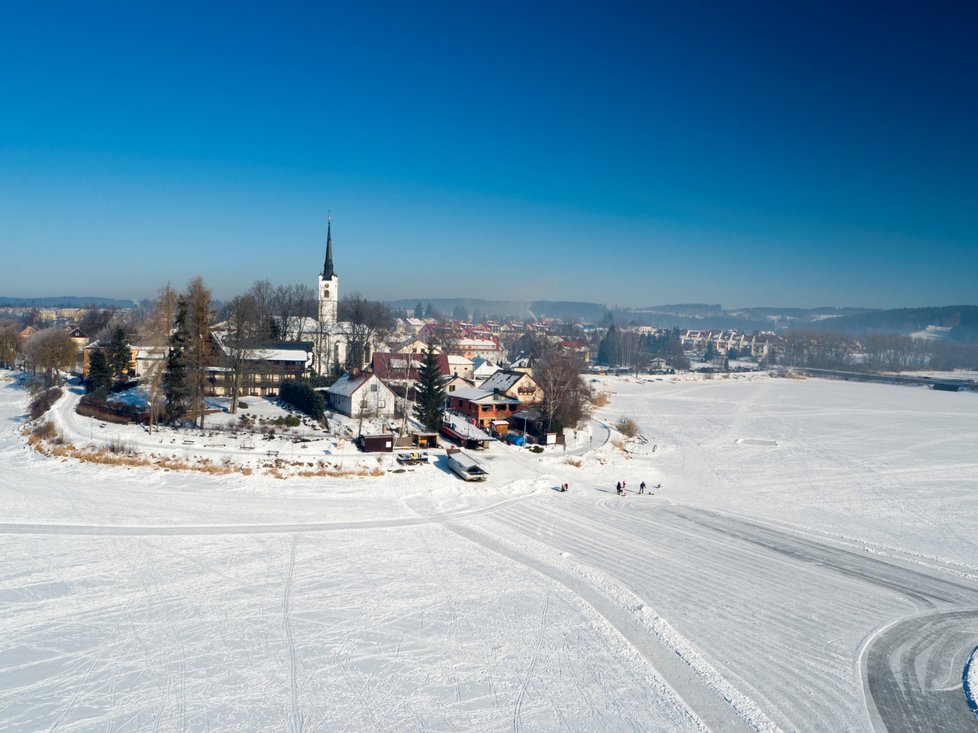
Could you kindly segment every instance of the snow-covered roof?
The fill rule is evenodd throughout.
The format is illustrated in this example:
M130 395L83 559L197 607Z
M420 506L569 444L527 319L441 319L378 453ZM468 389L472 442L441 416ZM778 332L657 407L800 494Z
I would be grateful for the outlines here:
M463 387L455 390L454 392L448 393L448 397L458 398L480 403L495 402L517 402L519 401L504 394L497 394L492 390L470 387Z
M473 361L463 356L452 354L447 355L448 363L451 365L471 365Z
M526 373L501 370L492 375L482 383L481 388L485 390L493 390L497 389L504 392L510 389L514 386L522 379L530 379Z
M347 397L352 396L356 391L369 382L374 375L367 372L362 372L357 375L344 374L331 385L327 391L328 393Z

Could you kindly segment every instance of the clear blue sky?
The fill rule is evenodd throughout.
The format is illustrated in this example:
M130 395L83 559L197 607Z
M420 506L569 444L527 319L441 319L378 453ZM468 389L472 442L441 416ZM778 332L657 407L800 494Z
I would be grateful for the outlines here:
M181 3L5 2L0 34L0 296L89 295L146 298L167 280L180 287L197 273L224 299L244 290L256 279L313 284L323 256L327 211L332 210L335 258L342 289L380 299L455 296L584 300L623 305L693 302L751 305L886 307L978 303L978 3L674 2L633 3Z

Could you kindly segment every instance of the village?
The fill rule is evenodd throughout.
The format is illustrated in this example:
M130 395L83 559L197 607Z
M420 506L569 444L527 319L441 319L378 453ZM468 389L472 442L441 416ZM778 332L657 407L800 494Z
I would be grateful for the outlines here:
M594 445L594 429L606 437L605 428L588 421L594 405L604 399L588 380L604 374L663 375L699 371L706 373L757 370L779 337L769 332L749 336L733 331L683 331L624 325L608 327L543 318L526 322L448 318L422 312L397 314L361 298L341 299L329 222L324 263L317 277L314 303L300 304L285 315L254 315L254 299L236 299L219 311L205 302L196 328L200 346L192 355L198 367L185 384L174 386L175 353L187 347L175 324L187 321L187 301L206 293L198 279L189 285L187 295L165 292L138 326L131 325L131 314L114 312L97 339L82 330L88 311L68 308L7 312L32 322L15 332L5 329L3 362L35 373L34 391L67 389L67 396L52 412L52 427L42 429L78 458L207 470L268 471L275 475L360 474L427 462L428 450L445 447L449 457L461 448L480 452L496 442L516 450L578 452ZM433 389L437 407L424 418L418 403ZM367 459L369 453L392 454L387 462ZM187 364L179 364L181 379L186 379Z

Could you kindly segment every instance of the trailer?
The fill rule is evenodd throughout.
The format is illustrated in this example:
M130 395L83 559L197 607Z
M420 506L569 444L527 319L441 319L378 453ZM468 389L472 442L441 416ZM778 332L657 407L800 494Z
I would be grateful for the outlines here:
M414 465L425 464L429 462L428 457L428 453L425 451L414 451L407 453L398 453L396 460L401 465Z
M461 478L466 481L486 481L489 475L488 471L482 463L473 457L463 452L455 452L448 455L448 467Z

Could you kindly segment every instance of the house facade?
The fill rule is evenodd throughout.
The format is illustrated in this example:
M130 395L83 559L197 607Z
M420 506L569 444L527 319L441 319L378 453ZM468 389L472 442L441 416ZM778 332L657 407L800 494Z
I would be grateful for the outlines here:
M390 388L372 372L362 372L356 375L344 374L326 391L329 406L336 411L353 418L366 417L379 417L392 418L394 414L396 396Z
M448 409L464 417L487 432L492 429L492 422L501 420L505 421L522 410L522 404L518 400L496 392L473 388L458 388L453 392L446 395Z

